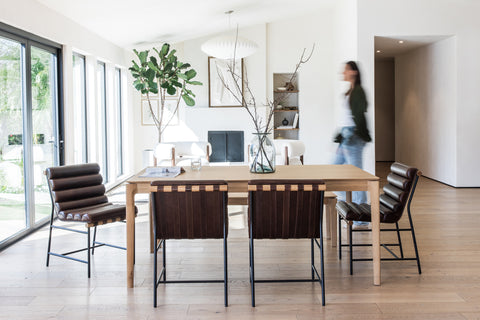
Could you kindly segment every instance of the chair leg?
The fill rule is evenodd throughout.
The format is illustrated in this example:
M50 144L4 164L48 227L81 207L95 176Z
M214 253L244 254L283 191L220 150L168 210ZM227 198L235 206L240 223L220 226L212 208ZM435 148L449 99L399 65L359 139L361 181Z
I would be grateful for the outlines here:
M97 226L94 227L93 239L93 243L91 255L93 256L94 254L95 244L96 240Z
M412 234L412 238L414 246L415 253L416 257L418 270L419 274L421 274L421 268L420 261L419 257L417 244L414 230L413 223L411 216L410 208L408 205L408 214L411 232Z
M227 253L227 239L224 232L224 235L224 279L224 302L226 308L228 305L228 272Z
M311 272L312 280L316 279L315 278L314 267L314 240L312 237L311 242Z
M153 282L153 303L155 309L157 306L157 276L158 272L157 267L157 246L157 241L155 238L154 253L154 263Z
M342 258L342 223L341 225L342 220L339 214L338 216L338 252L339 260L343 259Z
M396 222L397 235L399 246L401 257L402 260L404 257L403 249L402 244L399 228L398 222Z
M166 281L166 239L163 239L162 253L163 263L163 281Z
M54 213L53 208L52 208L49 231L49 236L47 250L46 266L48 267L49 265L49 261L50 253L49 255L51 248L51 244L53 224L53 219Z
M88 274L88 278L92 277L91 276L91 267L90 246L91 248L90 239L90 228L87 228L87 262Z
M350 266L350 275L353 275L353 239L352 225L348 223L347 224L349 236L349 248Z
M255 284L254 265L254 241L252 235L250 235L250 275L251 289L252 307L255 307Z

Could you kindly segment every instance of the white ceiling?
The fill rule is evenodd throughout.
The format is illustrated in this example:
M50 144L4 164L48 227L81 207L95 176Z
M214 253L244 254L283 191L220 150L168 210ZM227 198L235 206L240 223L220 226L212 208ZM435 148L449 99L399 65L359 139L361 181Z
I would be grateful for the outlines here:
M375 59L386 59L391 58L422 46L428 45L441 40L448 38L450 36L395 36L387 37L375 36ZM403 40L403 43L398 42Z
M37 1L107 39L121 47L129 48L151 42L169 42L173 43L232 29L238 24L240 28L273 21L309 12L334 5L335 0L173 0L83 0L79 1L63 0L37 0ZM229 10L234 10L230 20L230 27L228 16L224 13Z

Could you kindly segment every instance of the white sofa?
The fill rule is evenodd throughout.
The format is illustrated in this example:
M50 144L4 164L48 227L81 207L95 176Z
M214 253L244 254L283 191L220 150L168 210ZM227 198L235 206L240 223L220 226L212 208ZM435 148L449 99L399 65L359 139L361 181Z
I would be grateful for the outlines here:
M275 146L276 154L276 165L303 165L303 157L305 150L305 146L303 142L298 140L284 139L275 139L273 141Z
M200 157L203 165L209 165L209 158L212 152L211 144L205 141L181 141L177 142L165 142L157 144L154 150L154 166L189 166L191 159Z

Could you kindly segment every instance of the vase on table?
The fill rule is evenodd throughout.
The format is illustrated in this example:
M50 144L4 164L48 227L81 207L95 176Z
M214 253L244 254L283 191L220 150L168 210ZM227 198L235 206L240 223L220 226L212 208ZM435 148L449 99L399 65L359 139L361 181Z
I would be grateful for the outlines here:
M249 151L249 164L250 172L255 173L271 173L275 172L275 158L276 154L274 145L268 136L268 133L253 133L254 136L250 144Z

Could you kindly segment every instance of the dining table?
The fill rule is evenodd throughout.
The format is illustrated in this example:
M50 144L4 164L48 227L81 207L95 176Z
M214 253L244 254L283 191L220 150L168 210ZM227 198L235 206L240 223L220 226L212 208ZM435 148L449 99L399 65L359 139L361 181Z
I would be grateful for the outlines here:
M145 168L126 181L126 224L127 252L127 288L134 288L135 264L134 266L135 248L135 194L151 192L150 183L156 180L187 181L204 181L223 180L228 183L228 193L246 193L248 181L270 179L274 180L301 179L309 180L314 179L324 180L327 191L346 191L346 202L352 202L352 191L368 191L370 196L372 223L371 222L372 236L373 285L381 285L380 250L380 223L379 200L379 178L368 172L352 165L305 165L277 166L275 172L266 174L250 173L248 165L211 166L204 166L199 170L193 170L188 166L182 168L182 173L175 177L162 178L149 176L145 176ZM331 232L337 232L334 228Z

